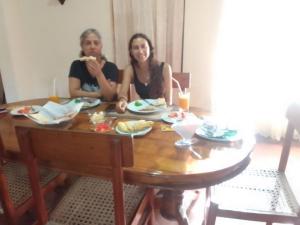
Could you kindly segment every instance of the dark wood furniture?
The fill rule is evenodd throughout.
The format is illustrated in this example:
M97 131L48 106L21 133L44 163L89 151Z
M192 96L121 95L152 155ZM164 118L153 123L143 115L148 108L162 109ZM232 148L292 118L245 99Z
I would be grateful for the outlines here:
M181 138L174 132L165 132L161 131L161 126L164 122L155 122L151 132L142 137L138 137L134 139L134 166L124 169L124 180L126 184L144 185L181 192L188 189L196 189L203 188L220 183L235 176L243 170L248 164L250 160L250 155L256 141L252 135L248 135L244 136L242 141L231 143L222 143L207 141L209 140L199 139L199 144L193 148L202 158L196 157L189 151L179 151L174 145L175 141ZM2 115L0 122L0 131L4 141L4 146L9 155L13 155L20 151L14 128L15 125L38 126L28 119L24 117L13 117L9 113ZM87 113L83 112L75 117L73 121L58 128L62 130L87 131L91 130L91 124ZM34 100L12 103L5 106L9 108L21 105L42 105L46 103L48 99L38 99ZM104 103L92 110L96 111L103 111L111 105L108 103ZM200 109L192 108L190 110L198 115L208 114ZM115 134L115 131L110 131L109 134ZM173 209L178 210L177 205ZM120 120L119 118L114 124Z
M187 88L190 88L191 86L191 73L187 72L173 72L172 77L176 79L179 83L181 87L183 90ZM174 80L172 83L173 88L178 88L176 83Z
M207 191L207 206L206 225L214 225L217 216L247 220L260 221L264 222L268 225L275 223L291 223L296 225L300 224L300 206L292 191L285 173L293 137L294 131L297 130L300 132L300 104L293 104L288 109L287 114L288 124L278 167L277 169L261 169L251 168L247 169L238 176L215 187L212 192L208 186Z
M102 134L86 131L72 131L55 129L37 128L27 126L23 127L16 126L16 130L18 139L24 161L27 166L37 210L37 215L39 224L45 224L49 221L60 224L69 224L73 222L77 222L81 218L80 224L95 224L99 219L107 225L112 224L120 225L131 224L140 224L140 219L144 219L143 213L147 208L151 213L153 194L152 190L146 191L146 193L136 186L132 185L123 186L123 167L132 167L134 163L133 154L133 137L108 134ZM54 209L52 214L48 217L47 210L39 182L38 167L37 162L41 163L48 167L79 175L107 178L112 183L99 179L83 177L76 181L72 186L70 191L66 193L56 209ZM72 206L77 209L76 211L69 210ZM112 190L113 199L108 193ZM125 194L126 202L124 199Z
M0 135L0 198L1 204L3 208L5 220L7 224L11 225L15 225L19 224L20 219L27 211L33 207L33 200L29 181L27 171L24 165L19 162L15 160L8 160L4 155L4 149L2 139ZM62 185L67 175L62 174L43 168L39 168L39 173L41 178L40 181L42 189L44 195L54 190L57 185Z

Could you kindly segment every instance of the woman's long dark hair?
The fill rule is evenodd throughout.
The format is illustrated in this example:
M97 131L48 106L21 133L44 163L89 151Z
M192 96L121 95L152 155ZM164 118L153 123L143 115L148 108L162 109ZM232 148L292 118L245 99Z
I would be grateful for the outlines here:
M128 47L131 60L131 63L132 67L137 66L138 68L138 63L136 59L133 57L131 53L133 39L142 38L146 40L149 46L150 50L150 54L148 59L148 63L150 72L150 81L149 85L150 89L150 93L149 94L151 98L156 98L163 97L163 84L164 80L161 68L160 67L160 63L154 58L154 54L153 52L154 48L151 41L145 34L141 33L135 33L130 39Z

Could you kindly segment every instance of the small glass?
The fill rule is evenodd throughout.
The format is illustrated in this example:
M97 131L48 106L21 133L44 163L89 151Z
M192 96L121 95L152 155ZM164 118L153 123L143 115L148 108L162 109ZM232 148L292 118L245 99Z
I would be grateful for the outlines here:
M179 92L178 95L178 102L179 106L183 111L187 112L189 111L190 101L190 92Z
M48 97L50 101L57 102L55 103L60 103L60 98L57 94L56 82L56 78L54 78L51 84L50 90L49 93L49 97Z

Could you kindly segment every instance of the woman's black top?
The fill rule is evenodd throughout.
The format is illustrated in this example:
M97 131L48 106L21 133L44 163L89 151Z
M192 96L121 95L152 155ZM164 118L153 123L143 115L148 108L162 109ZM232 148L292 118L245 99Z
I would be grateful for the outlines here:
M134 79L134 85L137 93L140 97L142 99L151 99L152 97L150 96L151 78L150 79L150 83L144 84L146 83L143 83L139 80L135 69L133 65ZM161 77L163 73L163 68L164 64L163 61L160 66L159 72L161 73Z

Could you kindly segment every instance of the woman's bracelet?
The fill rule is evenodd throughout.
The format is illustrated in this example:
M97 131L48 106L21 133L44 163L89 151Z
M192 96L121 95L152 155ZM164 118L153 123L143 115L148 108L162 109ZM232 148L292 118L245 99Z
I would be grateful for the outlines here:
M125 96L119 96L118 99L119 101L124 100L127 102L128 100L129 99Z

